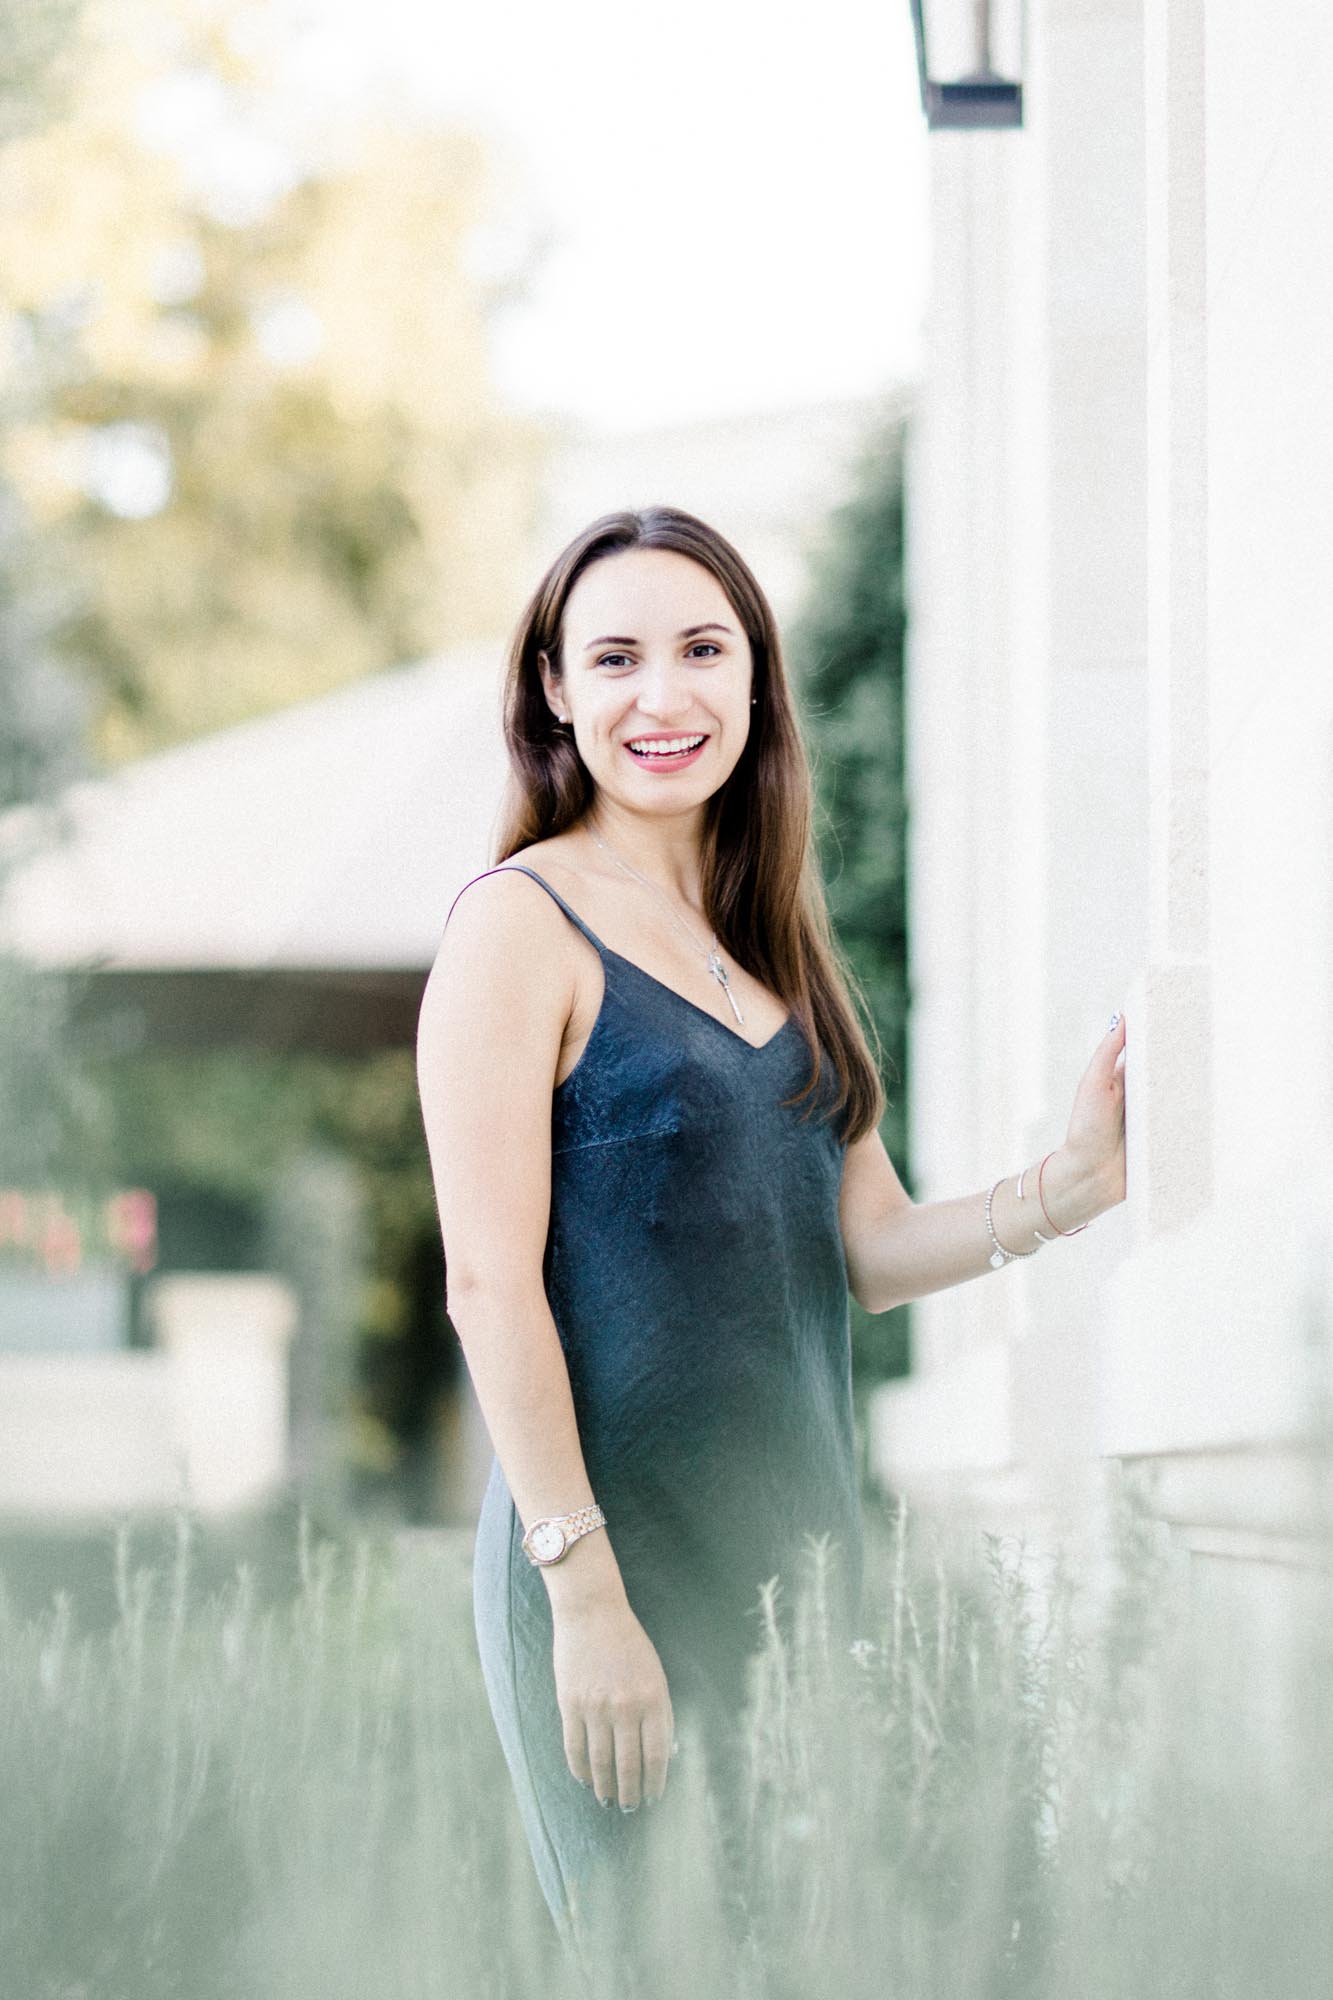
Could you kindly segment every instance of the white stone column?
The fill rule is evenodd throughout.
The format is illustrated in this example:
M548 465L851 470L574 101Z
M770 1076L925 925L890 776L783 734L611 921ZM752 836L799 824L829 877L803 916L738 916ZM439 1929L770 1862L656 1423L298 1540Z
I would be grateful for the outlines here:
M1149 773L1149 947L1136 1030L1136 1060L1140 1072L1130 1197L1137 1238L1177 1227L1207 1207L1213 1180L1209 823L1207 278L1204 0L1178 0L1169 8L1148 8L1145 39L1148 460Z
M1236 6L1182 0L1150 14L1146 41L1152 762L1150 952L1133 1007L1144 1015L1130 1106L1130 1251L1109 1289L1100 1375L1099 1447L1153 1469L1159 1506L1208 1566L1239 1561L1261 1594L1258 1568L1317 1557L1324 1530L1312 1494L1319 1486L1333 1316L1333 1224L1333 613L1323 579L1333 522L1333 411L1317 390L1333 337L1333 279L1314 247L1333 232L1333 140L1324 95L1333 79L1333 20L1310 0L1287 9L1280 36L1263 15Z
M171 1433L183 1467L186 1499L201 1511L215 1512L261 1502L280 1491L288 1472L288 1346L298 1318L296 1296L281 1280L266 1274L163 1274L145 1292L145 1310L169 1366Z
M169 1368L163 1355L134 1351L35 1353L0 1356L0 1516L28 1521L86 1519L109 1512L163 1509L188 1501L179 1453L173 1449Z
M910 464L908 725L912 827L913 1145L920 1200L979 1190L1061 1143L1077 1081L1145 954L1147 788L1142 43L1139 0L1048 0L1031 8L1025 127L1017 133L932 136L934 278L920 421ZM1100 1284L1117 1256L1125 1224L1121 1220L915 1304L915 1376L875 1398L871 1452L881 1478L1000 1517L1066 1508L1094 1456L1093 1364Z

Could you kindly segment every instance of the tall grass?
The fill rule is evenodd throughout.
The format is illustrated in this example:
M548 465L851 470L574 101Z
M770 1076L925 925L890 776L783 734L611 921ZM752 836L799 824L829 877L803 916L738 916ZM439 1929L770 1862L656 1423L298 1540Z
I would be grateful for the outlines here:
M1327 1585L1314 1580L1281 1668L1291 1697L1280 1755L1215 1657L1219 1638L1242 1660L1247 1630L1199 1618L1196 1575L1138 1505L1122 1501L1099 1548L1077 1555L933 1529L903 1509L868 1513L865 1633L850 1653L828 1637L828 1548L811 1543L790 1604L773 1592L752 1670L741 1789L746 1914L741 1934L721 1920L708 1859L712 1806L698 1766L679 1758L668 1781L691 1794L656 1856L655 1892L634 1916L638 1974L594 1947L580 1967L559 1945L538 1891L482 1687L471 1622L470 1532L323 1533L301 1516L294 1589L274 1594L247 1560L220 1590L199 1586L196 1522L178 1517L174 1558L140 1565L128 1524L108 1551L117 1593L111 1621L88 1628L59 1584L35 1617L0 1586L0 1995L6 2000L530 2000L592 1994L933 2000L1302 1999L1329 1991L1332 1770Z

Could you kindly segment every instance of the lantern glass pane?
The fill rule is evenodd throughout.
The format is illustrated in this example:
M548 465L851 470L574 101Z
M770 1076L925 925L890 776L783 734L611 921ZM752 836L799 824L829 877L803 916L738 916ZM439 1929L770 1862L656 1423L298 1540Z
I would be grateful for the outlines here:
M928 74L934 83L949 83L971 76L988 67L993 74L1014 81L1022 77L1022 0L922 0Z

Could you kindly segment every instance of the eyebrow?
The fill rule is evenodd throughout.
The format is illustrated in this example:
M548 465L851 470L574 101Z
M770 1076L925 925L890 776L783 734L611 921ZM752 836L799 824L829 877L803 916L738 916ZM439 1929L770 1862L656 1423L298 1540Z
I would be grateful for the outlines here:
M715 620L683 629L677 636L682 640L692 638L704 632L713 631L723 632L735 636L732 628ZM598 646L610 644L625 646L633 646L639 643L636 639L622 635L605 635L588 643L584 650L591 650Z

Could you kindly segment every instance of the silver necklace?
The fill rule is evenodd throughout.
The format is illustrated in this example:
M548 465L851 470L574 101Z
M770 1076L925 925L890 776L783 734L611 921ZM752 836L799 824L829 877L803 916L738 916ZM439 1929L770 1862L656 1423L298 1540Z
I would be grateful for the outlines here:
M694 933L679 917L662 889L621 857L588 826L587 830L596 845L611 856L621 868L662 897L669 914L697 951L703 949ZM714 932L706 956L708 969L724 990L738 1024L744 1025L743 1016L730 989L729 976L720 956L718 939Z

